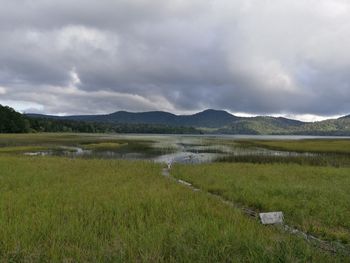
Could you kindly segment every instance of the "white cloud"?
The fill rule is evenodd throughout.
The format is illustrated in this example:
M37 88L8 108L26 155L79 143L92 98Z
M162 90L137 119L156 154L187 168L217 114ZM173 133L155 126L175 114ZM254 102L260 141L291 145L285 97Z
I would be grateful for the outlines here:
M14 100L4 100L0 99L0 104L9 106L21 112L39 112L43 110L44 109L43 105L30 101Z
M295 119L300 120L306 122L312 122L321 121L329 119L335 119L341 117L341 115L339 115L323 116L308 114L299 114L295 115L293 114L289 114L285 117L287 117L291 119Z
M350 49L350 3L346 0L311 0L303 1L287 0L271 1L249 0L229 0L205 1L196 0L112 1L54 1L36 0L23 3L16 1L5 1L0 11L0 86L8 87L5 92L0 90L1 97L8 100L22 100L40 104L48 112L84 113L107 112L123 109L128 110L170 110L176 112L191 112L205 108L224 108L234 112L243 112L247 114L293 114L297 116L319 116L349 114L350 104Z
M107 32L89 27L79 25L77 26L67 26L55 32L55 36L57 43L58 49L64 51L84 49L99 50L112 53L115 52L118 47L118 37Z
M1 87L0 85L0 95L2 95L6 94L6 88L5 87Z

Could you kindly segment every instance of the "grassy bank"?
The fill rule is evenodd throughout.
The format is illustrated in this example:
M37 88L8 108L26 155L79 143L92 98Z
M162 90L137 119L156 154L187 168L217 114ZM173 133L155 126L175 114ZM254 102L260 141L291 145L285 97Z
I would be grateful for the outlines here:
M236 141L242 146L252 147L250 146L260 147L277 150L287 151L302 152L329 153L344 154L350 154L350 139L314 139L312 140L309 139L305 140L240 140Z
M192 166L176 165L172 174L210 192L218 194L228 199L259 211L284 211L286 222L307 232L329 240L337 240L346 244L350 243L350 168L342 168L302 166L294 164L251 164L237 163L233 164L215 163Z
M243 163L266 164L296 164L308 166L319 166L342 167L350 167L350 155L340 154L318 154L306 156L292 156L294 155L286 156L261 155L255 154L257 155L231 155L220 157L216 159L217 162L232 163Z
M312 248L304 241L279 232L273 228L265 227L255 221L248 219L238 211L230 208L203 193L193 192L160 175L161 166L150 162L140 162L105 160L92 160L43 157L6 156L1 155L0 163L0 262L312 262L343 262L345 258L325 254ZM180 173L190 171L181 166L176 169ZM193 170L194 177L199 177L197 171ZM195 169L208 169L202 166Z

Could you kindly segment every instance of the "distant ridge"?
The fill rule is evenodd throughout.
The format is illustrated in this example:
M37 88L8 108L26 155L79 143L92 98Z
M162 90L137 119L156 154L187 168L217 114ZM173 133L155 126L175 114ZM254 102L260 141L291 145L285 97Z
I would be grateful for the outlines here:
M240 118L222 110L217 110L210 109L191 115L177 115L170 113L161 111L139 112L137 113L124 111L120 111L104 115L85 115L63 116L58 116L34 114L25 114L30 117L35 117L57 119L70 120L83 121L112 123L135 124L159 124L175 126L188 126L199 127L216 128L225 126L239 119Z
M281 117L262 116L252 117L239 117L231 114L223 110L208 109L191 115L176 115L172 113L160 111L140 112L136 112L118 111L110 114L94 115L55 116L50 115L30 114L26 114L27 117L34 118L47 119L64 120L97 123L113 125L159 125L169 127L191 127L203 133L222 134L241 134L264 135L321 135L350 136L350 115L345 116L337 119L331 119L323 121L310 123Z

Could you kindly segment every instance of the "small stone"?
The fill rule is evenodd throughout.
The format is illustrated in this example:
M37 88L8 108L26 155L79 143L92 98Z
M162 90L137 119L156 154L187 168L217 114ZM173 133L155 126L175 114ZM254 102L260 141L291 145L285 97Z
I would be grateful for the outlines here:
M193 186L191 184L187 182L180 179L179 178L178 182L184 185L189 186Z
M273 224L282 224L283 222L283 213L281 212L271 212L267 213L260 213L259 216L262 224L266 225Z

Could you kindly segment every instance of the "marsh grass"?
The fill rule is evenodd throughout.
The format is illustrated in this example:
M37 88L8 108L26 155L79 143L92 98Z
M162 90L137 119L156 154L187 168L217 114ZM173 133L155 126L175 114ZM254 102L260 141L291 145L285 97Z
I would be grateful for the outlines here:
M154 147L155 141L151 140L147 140L142 138L138 139L133 138L131 139L126 139L120 136L119 137L99 134L74 134L52 133L45 133L43 134L0 134L0 153L19 152L33 152L46 150L61 155L62 152L69 151L69 147L78 147L86 150L90 150L98 152L105 151L111 151L122 154L131 153L141 153L145 156L155 156L175 149L163 149Z
M93 143L81 145L83 149L99 151L110 150L116 150L120 147L127 145L127 143L123 143L109 142L103 142L99 143Z
M336 240L346 244L350 244L350 168L317 167L292 164L273 164L225 163L214 163L212 164L190 165L176 165L171 173L176 177L187 181L204 190L218 194L227 199L254 209L259 212L278 211L283 211L287 223L326 240Z
M234 144L231 143L232 147L236 148L240 148L248 150L252 150L252 153L239 155L233 154L219 157L216 161L221 162L242 162L262 164L267 163L293 163L302 165L321 166L346 167L350 167L350 140L346 139L306 139L302 140L238 140L234 141ZM258 152L254 153L254 149L263 149L281 152L276 154L267 152ZM284 152L286 154L280 154Z
M350 167L350 155L338 154L316 154L308 156L294 156L290 155L282 156L278 156L262 154L257 154L253 155L231 155L221 156L216 159L217 162L240 163L252 163L261 164L278 163L283 164L283 163L287 164L292 163L302 165L320 166L343 167Z
M231 209L203 193L193 192L169 179L160 175L161 166L150 162L130 161L69 159L53 157L0 156L0 262L311 262L342 262L345 258L341 256L330 256L312 248L304 241L279 232L275 229L262 226L257 222L246 218L239 211Z
M269 149L285 151L304 152L325 153L346 154L350 154L350 139L305 139L303 140L239 140L235 141L242 146L249 147L255 146L256 147L261 147Z
M45 151L50 149L50 147L38 146L10 146L8 147L0 147L0 153L19 153L32 152Z
M145 156L155 156L176 151L174 140L142 137L130 138L123 136L54 133L46 134L0 135L0 262L343 262L348 259L340 255L331 256L313 248L302 240L261 225L256 221L247 218L238 210L232 209L203 193L193 192L169 179L161 176L161 166L151 162L96 159L94 154L89 159L53 157L32 157L22 156L22 152L51 151L75 151L74 146L93 151L111 151L122 154L141 153ZM349 183L346 169L330 170L313 170L313 168L288 164L274 165L230 164L218 163L210 165L190 166L176 166L174 172L177 177L191 181L210 192L219 194L228 199L253 207L257 210L280 209L286 213L288 222L327 239L349 243L349 217ZM191 144L192 138L184 138L186 147L204 147L206 151L218 146L235 147L242 145L231 140L197 139ZM237 158L258 158L237 156ZM268 159L258 160L267 163Z
M74 134L52 133L40 133L36 134L0 134L0 146L3 147L26 146L55 146L59 145L76 146L80 143L89 143L98 142L101 140L98 135L80 134Z

